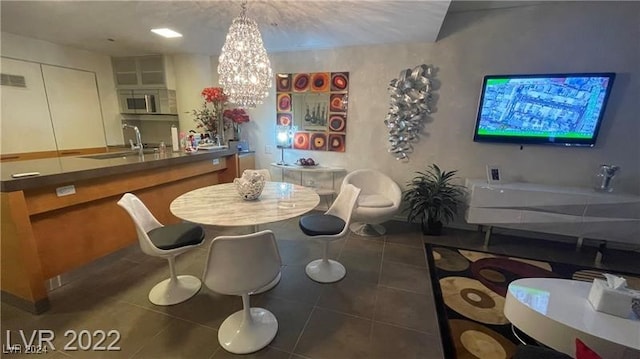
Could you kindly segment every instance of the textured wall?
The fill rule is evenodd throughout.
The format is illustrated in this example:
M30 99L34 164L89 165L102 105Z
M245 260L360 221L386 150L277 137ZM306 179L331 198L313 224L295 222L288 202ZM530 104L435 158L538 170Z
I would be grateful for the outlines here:
M286 159L291 162L300 157L312 157L327 165L343 166L350 170L361 168L376 168L388 174L403 186L414 173L433 161L446 169L458 169L462 178L485 178L485 164L501 164L506 180L577 186L590 186L600 163L615 163L623 168L615 183L616 190L640 194L640 122L638 118L640 93L640 3L628 2L550 2L534 6L448 14L437 43L405 44L357 47L329 50L269 54L274 72L350 71L349 115L346 153L286 150ZM484 74L570 72L598 72L611 71L618 73L597 145L593 148L566 148L542 146L524 146L474 143L472 137L481 82ZM388 107L389 97L386 90L389 81L402 70L422 63L433 64L439 68L436 78L442 83L437 92L436 112L407 164L397 162L386 150L387 132L383 123ZM243 128L257 152L257 165L265 168L280 157L275 147L271 155L265 153L265 145L274 146L275 110L275 89L265 104L252 111L252 121Z
M173 55L173 64L175 73L176 87L177 106L179 117L179 130L186 133L192 129L196 130L196 125L192 112L195 109L200 109L203 99L200 92L206 87L210 87L214 84L212 76L210 57L205 55L185 54Z

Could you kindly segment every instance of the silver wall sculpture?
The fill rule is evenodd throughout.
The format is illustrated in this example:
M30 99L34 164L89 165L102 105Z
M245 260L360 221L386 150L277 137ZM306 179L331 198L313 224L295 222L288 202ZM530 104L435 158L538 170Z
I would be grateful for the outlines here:
M401 71L398 78L391 80L388 90L390 94L390 107L384 123L389 131L388 139L390 146L388 151L398 160L408 161L409 155L413 150L412 143L417 141L428 117L432 112L432 94L434 69L432 65L422 64L414 68Z

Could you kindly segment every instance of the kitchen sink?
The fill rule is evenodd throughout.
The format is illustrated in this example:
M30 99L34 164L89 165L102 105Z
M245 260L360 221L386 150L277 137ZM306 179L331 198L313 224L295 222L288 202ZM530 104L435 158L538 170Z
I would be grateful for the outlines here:
M133 151L118 152L98 154L94 155L82 156L82 158L99 159L108 159L128 157L134 156L138 156L139 152L137 150ZM143 152L145 154L150 154L157 153L159 150L150 148L148 149L144 149Z

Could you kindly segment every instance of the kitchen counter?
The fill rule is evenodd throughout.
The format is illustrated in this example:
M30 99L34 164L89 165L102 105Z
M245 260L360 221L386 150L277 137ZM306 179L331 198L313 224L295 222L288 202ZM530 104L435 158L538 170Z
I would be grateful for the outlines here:
M0 163L1 180L0 185L1 192L6 192L22 190L106 176L111 175L122 174L204 160L213 159L234 155L238 150L232 149L209 151L202 150L192 154L181 152L172 152L147 154L143 156L133 155L113 158L99 159L90 158L95 155L87 156L50 158L14 162ZM38 176L18 178L12 178L12 173L41 172ZM131 151L122 151L123 155Z
M63 274L137 242L136 230L130 217L117 203L124 193L131 192L138 196L162 224L181 222L169 212L170 202L180 195L195 189L220 183L232 182L237 176L242 157L235 148L214 150L201 150L194 154L178 153L152 153L142 156L130 152L112 152L83 156L53 158L1 163L0 213L2 221L0 228L1 282L2 300L31 312L39 313L48 309L49 305L46 281L52 279L57 282ZM11 178L12 173L41 172L37 177Z

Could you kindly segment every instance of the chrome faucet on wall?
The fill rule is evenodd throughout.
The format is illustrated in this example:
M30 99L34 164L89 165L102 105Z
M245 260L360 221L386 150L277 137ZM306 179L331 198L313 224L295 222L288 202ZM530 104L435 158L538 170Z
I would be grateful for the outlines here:
M139 156L143 156L144 152L143 151L143 147L141 138L141 134L137 126L127 124L123 124L122 126L123 130L125 128L131 128L134 130L137 144L135 146L131 138L129 141L131 146L131 150L138 150Z

